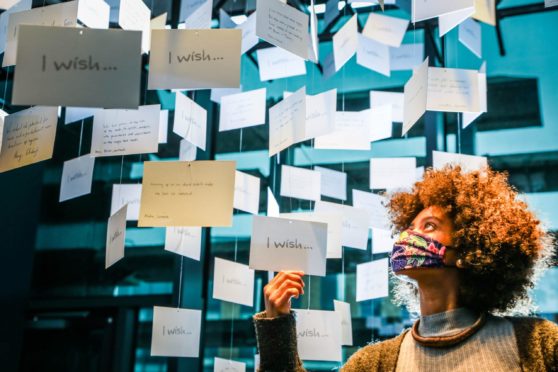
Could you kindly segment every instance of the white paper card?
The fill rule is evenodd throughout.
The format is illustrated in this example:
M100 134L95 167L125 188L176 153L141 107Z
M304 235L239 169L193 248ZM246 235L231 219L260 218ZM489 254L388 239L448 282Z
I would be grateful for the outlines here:
M335 116L337 100L337 89L333 89L316 95L306 95L306 111L305 134L305 140L309 140L333 131L335 127Z
M32 0L20 0L6 10L0 14L0 53L4 53L5 49L6 40L8 31L8 24L10 16L15 13L31 9L32 5Z
M244 305L251 307L253 306L254 284L254 276L255 272L246 265L215 257L213 288L213 298L216 299Z
M358 45L357 16L356 14L351 17L351 19L345 23L333 37L333 48L335 71L339 71L348 60L356 53Z
M242 362L235 361L228 359L224 359L216 357L214 359L214 372L246 372L246 364Z
M141 197L141 192L142 184L114 184L112 189L111 208L111 215L117 212L122 206L127 205L127 211L126 220L136 221L138 220Z
M202 227L166 227L165 240L165 244L164 249L198 261L200 260Z
M463 115L463 120L462 127L465 128L469 125L483 113L487 111L487 83L486 66L486 62L483 62L478 74L478 93L480 102L479 105L479 112L472 112L474 113L464 112Z
M404 102L404 93L393 92L375 91L370 91L370 106L373 108L379 106L388 105L392 105L392 118L393 122L403 122Z
M366 23L363 29L362 34L368 38L392 47L399 47L407 30L409 24L409 20L387 16L376 13L370 12Z
M428 94L427 96L429 79L428 57L426 58L422 65L421 65L415 69L412 76L404 86L404 111L403 120L402 135L406 134L417 121L422 117L426 110Z
M439 36L441 37L454 28L459 25L475 12L474 6L469 8L465 8L461 10L444 15L440 16L438 21L439 25Z
M151 356L199 357L199 350L202 312L199 310L154 306L153 313L153 321L151 351Z
M141 44L143 53L148 53L150 45L150 31L151 11L143 1L144 0L120 0L120 5L118 15L119 15L118 24L125 30L134 30L142 32L142 40Z
M388 190L402 188L411 188L415 181L416 158L412 157L401 157L399 158L374 158L370 159L370 189L386 189Z
M83 120L90 117L94 116L99 109L95 108L73 107L66 107L65 110L65 119L64 117L65 124L68 124Z
M281 184L280 195L295 198L309 200L320 200L321 190L321 176L320 172L308 169L283 165L281 166Z
M92 28L103 29L107 29L109 26L110 10L110 6L103 0L79 0L78 5L78 15L77 13L78 20L88 27Z
M213 6L213 0L204 0L203 2L195 1L190 2L197 6L192 12L188 12L184 24L184 29L207 29L211 28L211 22Z
M276 200L270 188L268 186L267 191L267 216L270 217L279 217L280 211L279 205Z
M369 141L373 142L391 137L392 133L392 124L393 118L392 111L392 105L375 106L369 110L370 124L370 134Z
M321 195L327 196L341 200L346 200L347 192L347 174L344 172L336 171L331 169L315 166L313 169L321 174Z
M342 215L342 236L341 234L342 245L351 248L364 250L367 248L369 224L369 216L366 210L329 202L317 201L315 205L314 211L318 213L330 214L332 213Z
M206 147L207 119L207 114L206 110L184 94L177 92L175 99L175 110L173 128L173 132L180 136L204 151Z
M371 228L376 228L389 229L390 222L388 216L387 209L383 206L387 203L386 197L376 194L353 189L353 205L357 208L363 209L367 213L369 226Z
M221 97L220 117L219 126L219 131L224 131L265 124L266 112L266 88L259 89Z
M422 63L423 59L424 43L413 43L411 44L403 44L398 48L391 48L390 53L390 67L392 71L411 70L418 66Z
M480 23L475 21L471 19L466 19L463 23L459 25L459 29L458 33L459 41L463 44L477 56L477 57L482 58L481 39L481 27Z
M59 202L71 199L91 193L91 188L95 158L88 154L65 162L64 163L61 182Z
M138 110L122 110L118 109L106 110L100 110L95 113L93 123L93 131L91 145L91 155L97 157L149 153L153 153L158 151L159 128L160 116L160 104L155 105L140 106Z
M254 12L241 24L236 27L242 31L241 52L242 55L251 49L259 42L259 38L256 34L256 12Z
M433 151L433 168L438 169L442 168L446 165L450 164L455 165L459 165L463 172L469 172L483 169L485 167L488 165L487 158L482 156L477 156L453 153L444 152L438 151Z
M308 59L308 31L309 19L308 15L292 7L277 0L257 0L257 6L256 29L256 35L260 38L276 46L289 51L304 59Z
M370 113L368 109L360 112L346 111L337 111L335 114L335 122L334 129L331 133L317 137L314 143L314 147L318 149L351 150L370 150L370 143L369 139L370 133Z
M415 23L423 20L432 18L464 9L474 7L474 0L455 0L451 1L443 0L412 0L412 22Z
M372 228L372 250L373 254L388 253L392 251L393 245L397 239L397 237L393 237L391 231L389 230L374 228Z
M112 214L108 221L106 240L106 246L105 269L109 268L111 266L124 257L124 253L126 229L126 222L127 206L125 205L116 212L117 213Z
M196 160L197 147L184 139L180 141L179 154L179 160L182 161L191 161Z
M334 304L334 309L339 315L341 322L341 345L353 346L352 327L352 320L351 316L350 303L345 302L336 300L333 300Z
M270 157L296 143L303 141L305 136L306 100L305 87L303 87L296 92L278 103L269 109L269 155Z
M305 360L334 361L340 362L342 359L341 332L339 312L333 311L308 310L295 310L296 321L297 343L298 352L300 359Z
M262 81L274 80L287 77L302 75L306 74L305 60L287 51L280 48L266 48L257 50L257 55L260 79Z
M356 274L356 302L385 297L389 296L388 287L388 259L386 258L357 265Z
M390 76L390 47L384 44L383 44L359 34L358 36L357 63L362 66L388 77Z
M429 67L428 73L427 110L435 111L454 112L475 112L479 111L480 105L480 100L478 86L478 72L475 70Z
M287 270L302 270L307 275L325 276L326 270L327 230L327 224L323 223L292 220L270 217L254 216L253 221L249 265L251 269L276 271Z
M235 176L234 208L253 214L258 214L260 193L260 178L243 172L236 171Z
M169 111L167 110L160 110L158 139L158 143L163 143L163 144L167 143L168 125L168 115Z

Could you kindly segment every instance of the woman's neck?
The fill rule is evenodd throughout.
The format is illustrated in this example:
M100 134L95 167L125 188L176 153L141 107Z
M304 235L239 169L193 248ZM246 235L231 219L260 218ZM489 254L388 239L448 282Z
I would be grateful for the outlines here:
M459 296L459 279L457 269L437 269L436 275L429 274L424 276L420 275L416 278L418 285L420 300L420 308L422 317L451 310L456 309L460 306L458 298Z

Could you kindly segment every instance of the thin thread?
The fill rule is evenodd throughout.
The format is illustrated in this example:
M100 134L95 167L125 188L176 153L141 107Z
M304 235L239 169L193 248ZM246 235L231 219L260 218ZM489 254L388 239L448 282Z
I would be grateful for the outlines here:
M345 279L346 281L345 274L345 266L344 262L345 258L344 255L344 251L343 246L341 247L342 253L341 261L342 269L342 301L345 301L345 285L346 287Z
M124 159L124 155L122 155L121 158L121 163L120 176L120 180L119 182L121 186L122 183L123 167Z
M10 68L12 66L8 66L6 72L6 79L4 88L4 92L2 106L2 110L4 110L7 94L7 84L8 86Z
M233 346L234 342L234 306L236 305L231 303L231 320L230 339L230 346L229 359L232 359Z
M181 302L181 296L182 280L183 266L184 256L181 255L181 263L179 277L179 282L178 295L178 299L177 308L180 308Z
M307 310L311 309L310 308L311 296L311 280L312 276L310 274L308 277L308 293Z
M82 119L81 124L80 136L79 143L78 153L78 157L81 156L82 140L83 135L84 119Z

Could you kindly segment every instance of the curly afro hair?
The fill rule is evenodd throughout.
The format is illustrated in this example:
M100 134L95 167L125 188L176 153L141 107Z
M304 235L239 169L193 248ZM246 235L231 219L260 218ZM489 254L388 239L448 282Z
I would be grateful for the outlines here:
M502 314L519 313L527 313L526 309L531 303L527 292L533 285L538 268L547 267L551 251L550 241L535 215L529 210L526 203L518 198L518 193L507 183L507 174L497 172L488 168L471 172L462 172L459 166L448 166L439 170L427 170L422 181L416 182L411 191L393 193L387 205L396 232L406 230L416 215L429 206L437 206L442 208L453 222L454 229L452 246L456 249L458 259L463 263L464 268L460 270L460 299L461 305L477 311ZM403 281L396 281L395 301L407 306L412 311L416 311L418 294L415 286Z

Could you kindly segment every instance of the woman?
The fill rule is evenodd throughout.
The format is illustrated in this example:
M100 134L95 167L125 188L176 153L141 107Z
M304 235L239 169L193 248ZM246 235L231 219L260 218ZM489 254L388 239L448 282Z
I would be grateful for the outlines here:
M546 266L551 251L549 238L541 228L539 222L507 182L506 175L487 169L463 174L459 167L447 167L441 170L428 170L423 181L416 183L410 192L398 192L391 197L388 207L395 230L401 233L393 248L391 259L392 270L401 280L395 284L395 299L413 311L420 310L420 316L411 329L394 338L360 348L343 367L341 371L479 371L558 371L558 325L542 319L525 317L503 317L495 315L525 312L529 304L528 291L541 268ZM260 371L305 371L297 354L295 320L290 309L290 298L304 294L303 272L283 271L264 287L266 310L254 316L260 356Z

